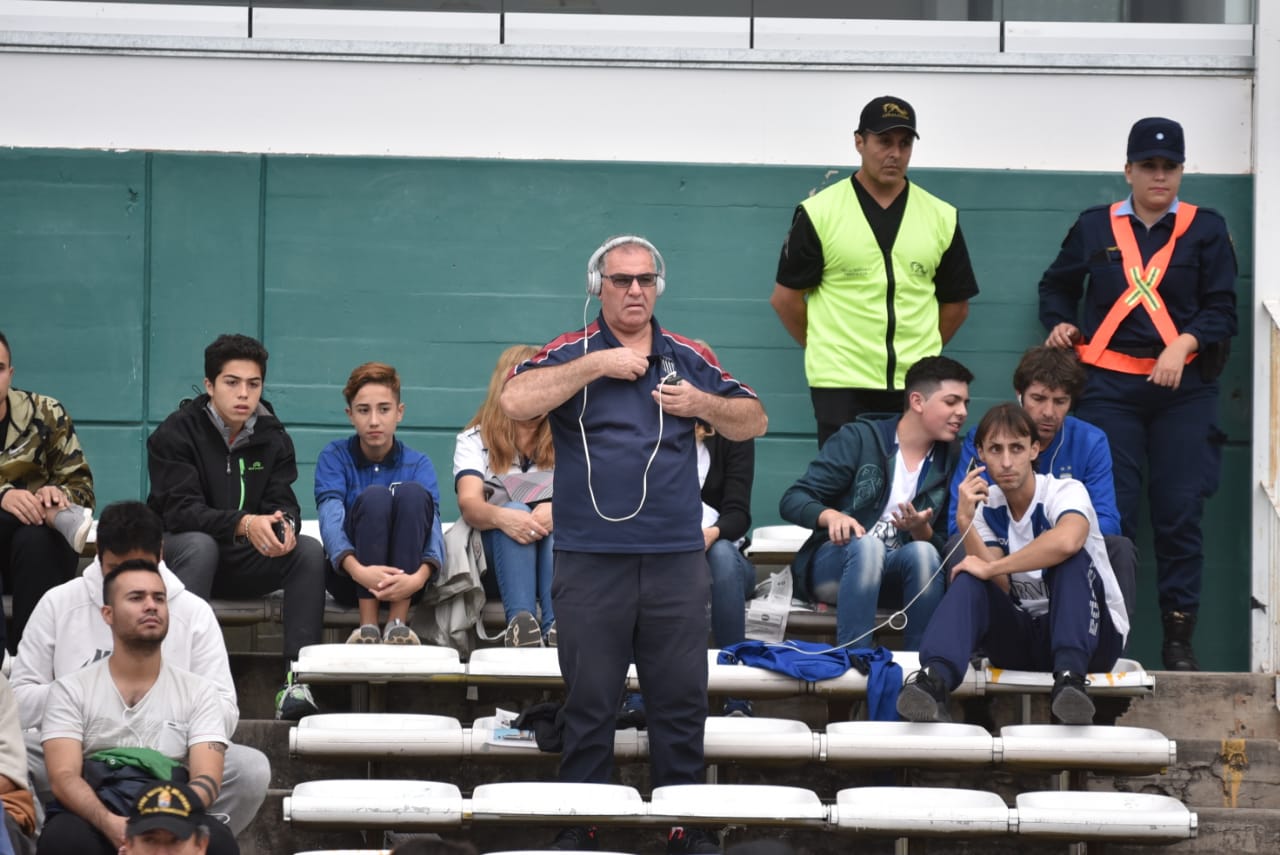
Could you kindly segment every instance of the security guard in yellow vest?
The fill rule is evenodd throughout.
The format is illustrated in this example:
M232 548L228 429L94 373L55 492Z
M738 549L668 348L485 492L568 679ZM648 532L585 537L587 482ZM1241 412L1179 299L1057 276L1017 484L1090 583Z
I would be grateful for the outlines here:
M902 412L905 371L923 357L939 354L967 317L969 299L979 292L955 208L908 181L906 173L917 135L915 110L903 99L883 95L864 106L854 141L862 160L858 172L799 204L781 254L771 303L788 332L805 350L805 366L821 445L840 427L865 412Z

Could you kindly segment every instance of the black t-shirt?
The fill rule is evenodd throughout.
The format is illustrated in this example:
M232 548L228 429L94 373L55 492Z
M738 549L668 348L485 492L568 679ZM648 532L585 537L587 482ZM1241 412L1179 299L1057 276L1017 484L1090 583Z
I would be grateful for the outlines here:
M8 430L11 422L11 417L10 408L6 405L4 414L0 419L0 450L4 449Z
M821 284L824 262L822 244L804 207L797 206L790 231L781 251L775 281L785 287L807 291ZM951 242L940 260L934 281L938 303L962 302L976 295L978 288L957 215L955 231ZM862 185L851 176L848 180L852 182L863 213L888 264L891 251L904 215L910 184L886 208L882 208Z

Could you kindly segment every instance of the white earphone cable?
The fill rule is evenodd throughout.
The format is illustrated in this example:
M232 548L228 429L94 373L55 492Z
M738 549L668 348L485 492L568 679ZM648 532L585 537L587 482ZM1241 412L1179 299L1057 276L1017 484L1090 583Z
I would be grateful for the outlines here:
M664 430L664 415L661 405L658 405L659 427L658 436L653 449L646 463L642 478L642 493L640 501L635 510L625 516L613 517L606 515L601 511L594 493L593 484L592 463L584 421L588 394L586 385L582 389L583 401L578 420L586 464L588 490L594 511L602 519L608 522L623 522L633 519L641 512L647 499L647 479L650 468L660 448ZM588 333L587 312L590 302L589 294L583 308L583 351L585 356L588 351Z

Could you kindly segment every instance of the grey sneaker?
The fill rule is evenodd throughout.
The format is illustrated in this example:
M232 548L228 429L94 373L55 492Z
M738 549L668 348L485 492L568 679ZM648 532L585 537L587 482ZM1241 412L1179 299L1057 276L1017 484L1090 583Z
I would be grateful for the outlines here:
M503 637L505 647L517 648L522 647L541 647L543 643L539 624L534 616L528 611L520 611L510 621Z
M62 535L77 554L82 553L93 522L92 512L87 508L76 505L69 505L54 516L53 527Z
M545 639L545 646L553 648L558 646L558 633L556 623L554 619L546 634Z
M382 637L378 627L373 624L364 624L352 631L346 641L347 644L376 644L382 642Z
M407 645L420 645L420 640L414 631L397 618L387 624L382 640L384 644Z

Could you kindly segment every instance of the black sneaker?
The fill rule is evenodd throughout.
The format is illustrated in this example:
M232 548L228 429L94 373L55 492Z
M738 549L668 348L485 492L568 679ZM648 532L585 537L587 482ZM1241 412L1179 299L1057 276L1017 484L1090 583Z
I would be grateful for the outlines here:
M1062 723L1069 725L1092 725L1096 708L1088 696L1086 690L1088 683L1083 675L1068 671L1056 672L1050 700L1052 714Z
M640 729L646 729L647 719L643 695L637 692L628 692L623 695L616 718L616 728L621 729L635 728Z
M903 720L911 722L948 722L952 721L948 708L949 691L942 679L926 668L922 668L908 677L899 694L896 706L897 712Z
M668 838L666 851L668 855L690 855L690 853L720 853L721 849L718 836L714 833L700 828L675 826L671 828Z
M597 826L574 826L562 829L547 849L556 850L595 851L600 848L597 837Z

